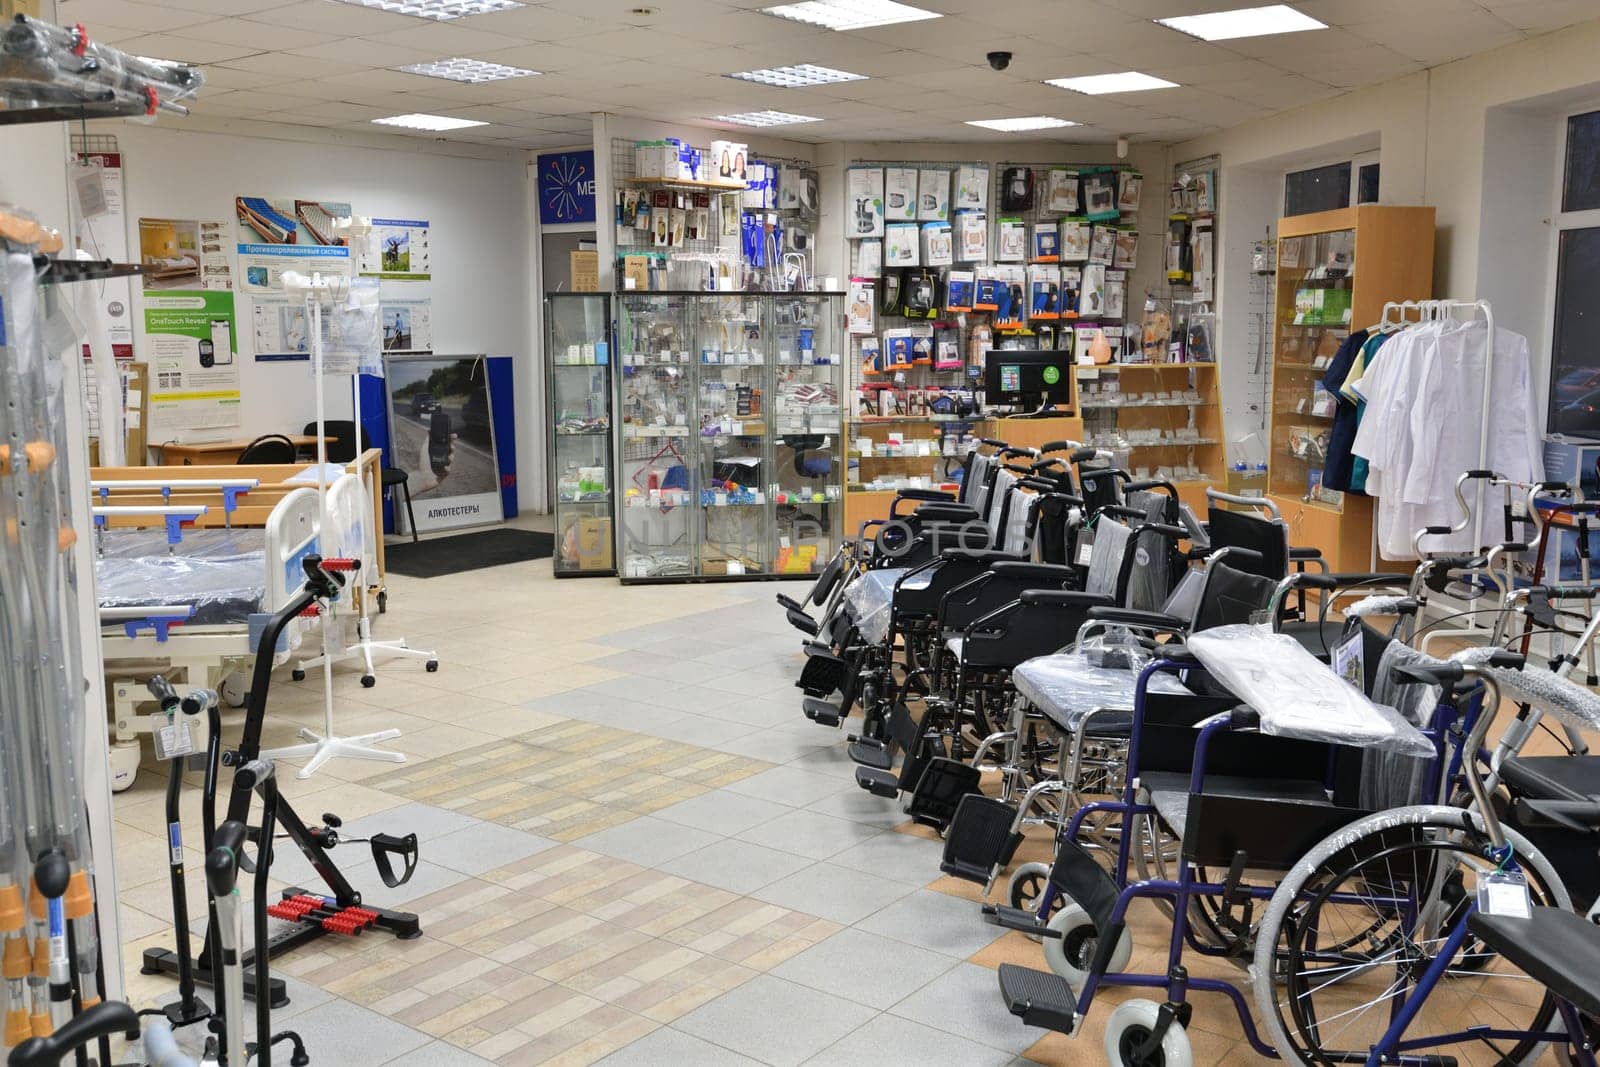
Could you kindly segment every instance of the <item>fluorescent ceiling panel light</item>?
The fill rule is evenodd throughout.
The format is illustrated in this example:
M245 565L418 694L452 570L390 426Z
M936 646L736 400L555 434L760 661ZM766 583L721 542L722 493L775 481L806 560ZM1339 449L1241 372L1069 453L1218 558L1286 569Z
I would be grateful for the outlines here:
M467 16L510 10L526 6L522 0L339 0L344 3L400 14L440 21L446 21Z
M1097 95L1134 92L1177 87L1176 83L1135 71L1077 77L1046 80L1046 84L1068 90L1090 95Z
M462 83L477 84L538 75L537 71L465 57L453 57L403 66L395 69L405 72Z
M714 117L714 121L753 127L764 127L808 123L822 120L818 117L814 117L772 110L762 110L753 112L718 115Z
M370 120L374 123L411 129L431 131L448 131L487 125L487 122L419 113L415 113Z
M1327 28L1325 24L1284 4L1273 5L1167 18L1154 20L1165 26L1207 41L1217 41L1322 29Z
M768 68L728 74L730 78L785 88L803 87L866 80L867 76L810 64L798 64L776 68Z
M1023 117L967 121L965 124L1002 132L1018 132L1077 126L1078 123L1057 118L1042 116Z
M803 0L803 2L780 5L762 9L769 15L820 26L831 30L844 31L941 17L940 13L926 10L889 0Z

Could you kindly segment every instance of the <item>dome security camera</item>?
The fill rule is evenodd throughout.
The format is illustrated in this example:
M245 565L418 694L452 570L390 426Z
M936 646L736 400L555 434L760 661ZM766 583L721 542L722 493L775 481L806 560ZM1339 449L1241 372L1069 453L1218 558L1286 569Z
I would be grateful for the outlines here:
M986 59L991 68L997 71L1003 71L1008 68L1012 59L1012 53L1008 51L994 51L987 53Z

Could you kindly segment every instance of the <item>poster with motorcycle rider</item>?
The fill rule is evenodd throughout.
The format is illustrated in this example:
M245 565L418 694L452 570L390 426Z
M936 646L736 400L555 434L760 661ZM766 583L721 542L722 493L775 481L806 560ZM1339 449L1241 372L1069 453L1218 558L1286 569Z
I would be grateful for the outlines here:
M385 353L392 463L407 472L416 531L422 533L502 522L503 509L491 413L487 360L482 356ZM395 498L397 527L410 533L403 494Z

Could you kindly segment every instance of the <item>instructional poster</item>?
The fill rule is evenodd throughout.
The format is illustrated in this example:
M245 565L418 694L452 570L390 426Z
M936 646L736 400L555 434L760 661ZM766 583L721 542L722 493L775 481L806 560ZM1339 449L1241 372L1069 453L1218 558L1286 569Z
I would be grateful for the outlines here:
M383 300L381 304L381 320L383 335L383 351L401 353L430 352L434 349L431 328L431 301L424 300Z
M374 219L366 251L361 257L356 269L362 276L375 276L385 280L427 281L431 279L430 224L425 220Z
M240 423L240 392L233 292L189 292L147 291L144 296L144 323L149 366L150 440L165 441L185 431L237 427Z
M78 244L92 257L121 263L128 261L127 229L124 208L122 158L119 152L80 153L75 157L80 166L72 172L78 207L85 231ZM124 277L97 281L98 297L106 322L114 359L133 359L133 289L131 279ZM89 355L86 343L83 354Z
M407 472L419 532L501 522L503 514L499 469L495 450L486 359L480 356L385 355L393 463Z
M139 223L140 260L146 269L142 277L145 291L182 290L229 291L233 288L230 251L227 246L227 223L217 220L204 221L151 218L140 218Z
M307 312L303 301L292 301L285 297L252 297L249 327L252 338L252 351L257 362L278 362L310 360Z
M287 271L349 274L351 270L349 250L343 238L333 234L333 219L351 216L351 206L345 202L241 196L236 198L238 268L244 292L269 294L282 292L282 274Z

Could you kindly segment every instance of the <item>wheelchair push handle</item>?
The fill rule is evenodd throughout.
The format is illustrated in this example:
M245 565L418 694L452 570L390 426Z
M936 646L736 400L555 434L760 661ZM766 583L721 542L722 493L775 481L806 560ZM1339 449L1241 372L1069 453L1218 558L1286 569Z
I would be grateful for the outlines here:
M1066 452L1080 449L1082 443L1070 440L1058 440L1045 443L1038 449L1042 456L1054 452Z

